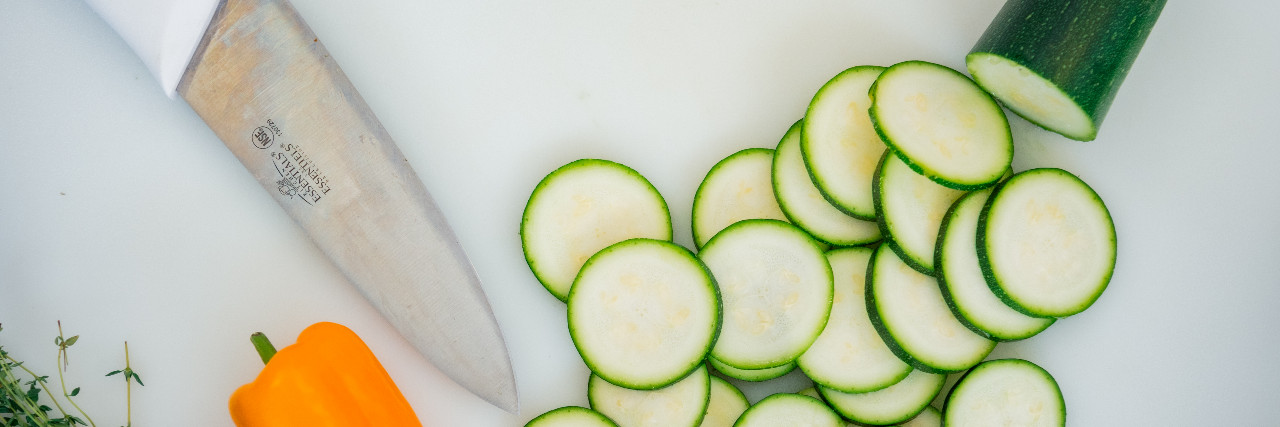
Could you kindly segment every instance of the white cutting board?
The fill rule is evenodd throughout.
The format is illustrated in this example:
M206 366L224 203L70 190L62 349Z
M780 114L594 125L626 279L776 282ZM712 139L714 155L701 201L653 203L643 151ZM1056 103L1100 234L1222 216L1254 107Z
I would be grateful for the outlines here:
M922 59L960 68L962 58L1002 4L998 1L807 2L649 1L298 1L296 5L363 94L446 212L481 276L511 351L523 405L520 415L508 415L465 393L411 350L326 261L182 100L168 100L123 42L78 0L0 0L0 325L0 345L41 372L53 374L55 321L82 338L72 350L68 381L83 388L79 401L101 426L124 423L123 383L101 375L123 365L122 341L129 340L132 362L148 385L133 391L136 426L228 426L227 396L262 367L246 338L259 329L284 346L306 325L326 319L354 328L378 354L427 426L518 426L539 413L564 405L585 405L586 374L564 327L564 306L546 293L524 265L517 232L524 201L542 175L578 157L600 157L627 164L649 177L672 208L677 241L688 246L691 195L711 164L740 148L773 146L822 83L845 67ZM1272 19L1280 14L1277 2L1172 2L1168 5L1094 142L1072 142L1011 117L1016 143L1015 167L1056 166L1078 173L1106 200L1119 230L1119 261L1111 286L1094 307L1025 342L1002 344L995 355L1028 358L1049 370L1063 386L1071 425L1266 425L1279 420L1280 283L1275 266L1280 256L1280 147L1274 129L1280 114L1280 35ZM805 385L794 377L749 388L752 399Z

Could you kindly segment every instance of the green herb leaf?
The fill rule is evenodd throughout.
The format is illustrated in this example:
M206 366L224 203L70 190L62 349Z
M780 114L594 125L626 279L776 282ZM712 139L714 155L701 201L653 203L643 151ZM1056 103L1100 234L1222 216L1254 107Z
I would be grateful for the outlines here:
M78 395L80 391L80 387L76 387L70 392L70 396L76 396Z
M124 371L120 370L114 370L105 375L106 376L111 376L122 373Z
M77 341L79 337L78 335L71 337L64 341L64 347L69 347L77 342Z

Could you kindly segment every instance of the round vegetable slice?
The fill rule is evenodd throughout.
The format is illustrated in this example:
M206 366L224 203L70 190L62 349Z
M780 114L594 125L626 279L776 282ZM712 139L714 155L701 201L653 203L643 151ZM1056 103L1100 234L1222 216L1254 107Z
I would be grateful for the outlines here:
M615 423L600 413L590 409L574 406L566 406L546 412L526 423L524 427L619 427Z
M934 275L934 258L935 246L942 219L949 208L965 192L940 185L910 169L902 160L886 151L876 172L873 190L878 223L890 246L909 266L925 274Z
M870 188L877 161L886 147L874 130L867 111L871 103L868 93L870 87L885 68L876 66L857 66L839 73L818 90L808 108L802 125L801 146L804 161L816 186L830 203L847 214L865 220L874 220L875 214Z
M940 411L932 406L927 406L924 410L911 419L898 425L900 427L941 427L943 424L942 416Z
M710 395L708 406L700 427L731 427L745 410L749 408L749 402L743 393L727 381L715 376L711 376Z
M585 363L596 375L614 384L633 389L652 389L666 386L682 378L700 365L715 340L721 315L717 288L707 268L689 251L671 242L648 239L631 239L607 247L589 259L582 268L568 296L568 325L571 337Z
M971 368L985 358L995 346L995 342L973 332L958 321L947 306L935 279L911 269L894 252L884 245L876 250L867 274L867 306L871 321L885 342L896 355L919 370L935 373L952 373Z
M891 66L880 75L869 92L873 102L869 111L872 122L881 138L895 153L914 170L947 187L963 190L984 188L993 184L1009 169L1014 154L1010 128L1002 109L989 95L963 74L941 65L920 61L908 61Z
M1015 175L1000 185L986 203L979 218L977 240L978 259L989 286L1006 304L1028 315L1042 317L1065 317L1081 312L1093 304L1105 289L1113 273L1116 259L1116 235L1111 216L1100 197L1084 182L1069 172L1053 167L1025 171Z
M818 243L801 230L786 222L763 219L753 219L735 223L712 238L698 255L712 272L720 287L724 314L720 335L711 351L711 357L739 369L758 369L774 367L792 362L812 344L827 322L833 294L831 269Z
M683 379L667 387L654 390L633 390L614 385L593 374L588 383L587 393L591 408L607 416L621 427L661 426L682 427L694 427L699 425L706 412L710 394L710 376L705 368L698 368Z
M714 235L729 225L744 219L769 219L786 220L773 193L771 171L775 150L764 148L749 148L737 152L723 159L713 166L699 186L693 199L692 220L692 231L695 245L700 248Z
M910 419L924 410L942 389L947 376L913 370L905 379L889 387L876 391L864 393L845 393L819 386L818 390L832 407L844 417L855 422L874 425L883 425L899 423Z
M944 297L958 320L976 332L996 341L1009 341L1029 338L1049 327L1056 319L1028 316L1012 309L993 293L982 274L977 257L976 240L978 219L986 201L992 193L992 188L969 193L956 202L947 212L939 232L935 262L938 280Z
M780 393L766 397L743 413L741 418L733 425L737 427L765 427L788 426L828 427L843 427L843 422L838 414L819 400L812 397L789 393Z
M797 360L798 365L811 380L826 387L850 393L873 391L887 387L901 380L911 372L912 368L893 354L871 323L866 306L865 287L866 273L872 250L867 248L843 248L827 252L827 257L835 277L833 305L826 327L815 342Z
M880 240L881 236L875 222L858 219L842 212L826 200L815 185L806 168L800 146L800 136L803 122L797 121L787 132L777 146L772 167L774 193L783 212L790 221L816 238L830 244L840 246L855 246Z
M1031 362L1019 359L999 359L985 362L975 367L961 378L947 396L943 411L943 423L948 426L970 426L1015 425L1033 427L1063 427L1066 422L1065 400L1057 383L1047 371Z
M734 367L718 360L713 357L707 357L707 363L717 371L728 377L744 381L757 382L765 381L778 378L789 373L796 368L796 363L793 362L774 367L758 369L742 369Z
M628 166L606 160L584 159L566 164L544 177L534 189L523 213L520 234L525 258L533 273L542 285L557 298L564 301L580 268L591 255L612 244L632 238L672 239L671 219L666 202L649 181Z

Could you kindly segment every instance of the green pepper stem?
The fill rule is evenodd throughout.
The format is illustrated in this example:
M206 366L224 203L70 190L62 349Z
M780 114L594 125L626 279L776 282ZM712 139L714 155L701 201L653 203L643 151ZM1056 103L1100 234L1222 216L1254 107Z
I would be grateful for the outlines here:
M264 364L267 364L277 351L276 349L263 332L257 332L251 335L250 340L261 358Z

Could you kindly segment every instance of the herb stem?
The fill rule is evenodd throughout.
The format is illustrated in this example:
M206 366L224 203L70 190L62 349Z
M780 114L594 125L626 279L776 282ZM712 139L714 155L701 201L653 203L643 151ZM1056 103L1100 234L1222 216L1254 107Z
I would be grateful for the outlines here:
M126 427L131 427L131 385L130 378L126 377L126 421L127 419ZM129 353L127 341L124 342L126 362L126 372L132 372L129 359Z
M91 427L96 427L96 425L88 415L75 401L67 390L63 373L68 365L68 358L66 354L66 347L69 345L59 345L57 365L58 367L57 371L63 395L74 408L81 414ZM62 331L60 321L58 322L59 334L59 342L66 343L62 338ZM57 401L53 396L50 392L50 398L57 406ZM63 409L59 406L60 411Z
M7 392L14 396L13 400L23 407L26 412L26 416L35 418L46 425L50 424L50 420L45 412L39 409L38 404L34 401L28 400L28 395L22 391L19 385L19 381L10 366L15 366L20 368L34 378L34 382L39 385L50 397L59 411L65 416L65 412L55 399L52 398L53 394L49 393L47 384L30 370L7 354L4 354L5 363L0 363L3 367L6 380L4 385L8 390ZM12 382L8 381L10 378Z

